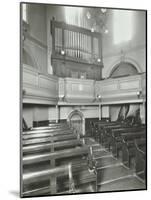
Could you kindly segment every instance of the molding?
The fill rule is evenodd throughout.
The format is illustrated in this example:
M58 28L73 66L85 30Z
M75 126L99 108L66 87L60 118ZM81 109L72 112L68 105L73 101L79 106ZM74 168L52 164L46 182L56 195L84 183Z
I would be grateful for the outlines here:
M141 50L144 49L146 49L146 44L141 44L134 47L130 48L129 48L125 50L124 49L124 53L128 54L128 53ZM111 52L113 53L105 54L103 55L103 59L111 57L120 56L121 54L121 52ZM123 49L121 46L120 49Z
M58 106L98 106L99 104L99 102L84 102L80 103L76 102L58 102Z
M56 91L52 91L52 88L48 89L50 88L42 87L38 86L40 85L36 85L25 83L23 85L23 89L24 89L26 94L24 95L29 94L30 94L34 96L36 95L37 96L44 96L42 95L43 93L45 97L51 97L58 98L58 93L57 89ZM54 92L53 94L51 93ZM54 93L56 92L56 94Z
M145 101L142 99L131 99L133 100L127 99L129 100L118 100L105 102L101 102L100 105L114 105L118 104L131 103L142 103Z
M108 69L104 75L105 77L109 77L114 68L121 62L121 58L120 57L113 62L112 63L108 68ZM137 70L139 73L143 73L143 72L140 66L137 61L136 62L133 58L129 57L125 57L124 60L124 62L126 62L130 63L135 66Z
M57 103L57 99L52 100L54 99L51 100L50 98L37 97L37 98L33 96L25 96L23 99L23 103L32 104L36 104L51 105L57 105L56 101Z

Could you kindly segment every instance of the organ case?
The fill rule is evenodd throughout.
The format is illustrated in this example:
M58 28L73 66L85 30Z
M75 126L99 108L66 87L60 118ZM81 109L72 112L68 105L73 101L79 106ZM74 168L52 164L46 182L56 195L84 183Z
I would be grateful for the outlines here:
M73 78L85 78L99 80L102 78L102 69L103 65L102 56L102 37L101 33L96 32L92 32L89 30L85 28L72 25L69 25L63 22L60 22L53 20L51 22L52 45L52 54L51 58L54 74L60 77L72 77L73 72L77 72L77 76Z

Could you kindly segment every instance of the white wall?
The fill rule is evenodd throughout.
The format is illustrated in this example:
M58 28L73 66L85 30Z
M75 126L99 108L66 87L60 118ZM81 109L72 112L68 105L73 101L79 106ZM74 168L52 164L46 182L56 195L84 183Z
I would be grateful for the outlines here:
M31 4L26 4L28 5L27 10L27 15L29 28L28 29L27 36L24 42L23 41L23 46L26 51L31 57L33 61L35 64L35 66L31 66L37 68L39 71L47 74L47 37L46 18L46 7L45 5Z
M80 110L83 114L85 118L98 118L99 116L98 106L87 106L80 108L82 107L76 106L67 106L69 107L62 106L64 107L60 107L60 119L67 119L68 116L72 111L76 109L76 110ZM50 107L49 110L49 120L53 120L56 119L57 116L56 109L55 107Z
M48 5L46 11L46 16L47 32L47 43L48 47L47 52L47 63L48 73L53 74L53 71L51 63L52 46L51 28L50 23L53 17L55 17L55 20L60 21L64 21L64 11L63 7L59 6Z
M146 43L146 20L145 22L146 16L144 11L133 11L132 10L133 14L131 17L133 22L132 31L132 38L128 41L115 44L114 37L114 24L118 21L114 21L114 12L116 11L112 11L109 16L108 19L107 25L109 32L108 34L104 34L103 37L103 60L104 64L103 73L103 77L108 77L113 67L120 62L121 58L121 51L123 51L125 58L124 60L130 62L135 65L138 69L139 72L145 72L146 70L146 65L145 61L146 57L145 47ZM126 30L129 30L129 26L123 21L124 26L126 26Z
M42 121L47 120L49 119L48 114L48 108L50 107L39 105L26 104L25 106L24 104L23 112L23 116L28 126L28 127L32 127L33 125L33 121Z

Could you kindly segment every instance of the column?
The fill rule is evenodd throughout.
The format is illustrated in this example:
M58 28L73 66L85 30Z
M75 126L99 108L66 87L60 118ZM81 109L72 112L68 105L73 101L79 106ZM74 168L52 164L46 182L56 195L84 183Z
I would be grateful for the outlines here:
M145 123L145 114L146 116L145 111L145 102L144 102L140 104L140 115L141 121L144 125Z
M58 123L60 119L60 109L58 105L56 105L56 123Z
M98 107L99 113L99 120L101 120L102 116L102 107L100 103L99 104L99 109Z

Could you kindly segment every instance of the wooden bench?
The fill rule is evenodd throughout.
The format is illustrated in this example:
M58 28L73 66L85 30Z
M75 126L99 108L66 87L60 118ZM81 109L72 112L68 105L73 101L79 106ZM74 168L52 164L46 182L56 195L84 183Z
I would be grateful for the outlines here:
M113 128L106 131L106 141L108 149L110 150L113 145L114 147L114 143L116 142L115 138L120 136L122 134L130 132L137 132L145 130L144 127L140 126L141 127L132 127L134 126L125 127L121 126L120 128L114 127Z
M113 125L104 125L106 126L102 127L102 131L100 133L100 138L99 142L107 148L109 148L109 141L111 136L112 130L117 129L126 129L127 127L127 125L123 124L117 124Z
M23 150L22 148L23 153L30 153L39 152L44 150L47 151L45 150L51 151L51 148L54 148L54 150L57 149L61 149L69 147L69 148L79 146L80 146L84 143L82 141L77 139L75 139L68 141L69 140L54 142L52 143L48 142L37 144L23 146Z
M92 183L95 185L94 188L97 189L97 185L96 183L97 181L93 166L91 166L91 170L93 171L89 171L89 164L92 164L91 160L90 162L91 157L89 153L89 149L87 146L83 146L85 147L71 148L67 150L63 150L50 153L43 153L39 154L29 155L23 157L23 164L24 168L29 165L33 165L34 163L34 166L39 163L47 161L50 161L50 166L56 166L56 162L61 159L62 159L65 161L65 159L69 158L69 161L67 161L64 163L68 163L68 162L72 163L72 159L75 157L80 157L79 160L79 161L81 160L77 167L77 164L73 162L73 173L74 177L75 185L81 185L87 183ZM83 160L84 162L87 158L87 165L84 166L84 168L81 167ZM67 184L66 182L65 186Z
M143 180L145 180L146 176L146 139L144 138L140 138L142 139L136 139L135 142L136 157L135 158L135 167L136 175L142 179Z
M36 134L39 133L44 133L59 132L72 131L73 133L73 129L71 129L67 127L65 128L53 128L49 129L48 127L48 129L36 130L25 131L24 130L23 135L28 135L36 133Z
M135 142L135 139L140 140L143 138L145 138L145 133L143 130L142 132L138 132L129 134L122 136L123 137L122 146L122 160L124 165L130 168L130 163L131 159L135 157L136 155L136 150L134 142Z
M46 167L50 167L54 168L59 166L63 166L69 163L73 163L73 167L72 170L74 174L74 180L76 185L79 185L87 183L93 183L95 186L95 192L97 189L95 167L95 163L92 159L92 155L91 155L89 147L85 145L83 145L83 141L81 141L78 135L74 133L64 131L56 129L51 132L46 128L44 129L33 130L30 132L25 132L23 135L23 142L22 140L23 148L23 172L34 170L35 166L42 166L48 164ZM33 191L37 194L43 192L45 193L49 192L49 187L46 185L45 189ZM73 162L76 157L79 161L79 163ZM65 178L65 181L64 185L67 186L68 184ZM91 169L91 171L88 170Z
M68 186L69 190L64 192L67 193L73 193L75 192L75 188L73 179L72 170L72 165L71 164L67 165L46 169L41 171L29 172L25 174L23 174L23 196L33 196L43 194L44 191L45 196L48 192L48 194L56 194L57 192L57 178L60 177L67 176L68 174ZM46 187L41 186L41 182L42 182L49 179L50 180L50 184L51 185L47 186L47 192L46 191ZM33 190L33 186L35 182L35 187ZM30 189L30 185L32 184L32 189ZM36 186L38 182L38 187L36 187Z
M87 155L88 153L88 147L86 146L83 147L73 148L66 150L60 151L49 153L41 153L32 155L28 155L23 157L23 165L33 164L49 160L52 161L50 160L55 160L60 158L64 158L77 156L80 155L80 156L83 155Z
M138 138L144 136L145 132L144 134L144 129L143 131L139 130L141 131L133 131L121 132L120 135L116 135L116 134L112 137L112 141L111 148L112 154L116 157L118 157L118 153L121 148L122 150L122 146L125 139L126 141L126 137L128 138L129 136L129 140L135 140L133 139Z
M97 140L99 140L99 142L102 142L103 136L104 131L105 127L110 126L118 126L118 127L122 124L118 122L97 122L96 124L95 122L95 127L94 136L93 137Z
M50 124L47 126L33 127L32 126L31 130L42 130L54 128L70 128L68 124L66 123L64 124Z
M32 139L24 139L22 142L23 145L28 145L41 143L58 141L62 141L76 139L78 138L78 135L76 134L68 134L64 135L56 135L58 136L54 135L56 136L51 135L47 137L36 138Z
M101 125L97 132L97 136L96 137L99 142L100 143L105 146L107 145L107 142L108 134L110 131L111 130L114 128L119 128L123 127L123 128L128 126L125 125L120 123L116 123L112 124L113 123L108 123L106 124Z
M54 131L50 131L42 132L38 131L33 133L28 134L24 133L23 132L22 139L33 139L46 137L53 136L65 135L70 134L70 135L74 133L70 130L62 130L58 131L57 129L56 131L52 130Z

